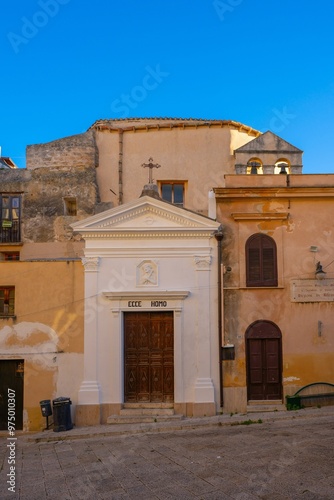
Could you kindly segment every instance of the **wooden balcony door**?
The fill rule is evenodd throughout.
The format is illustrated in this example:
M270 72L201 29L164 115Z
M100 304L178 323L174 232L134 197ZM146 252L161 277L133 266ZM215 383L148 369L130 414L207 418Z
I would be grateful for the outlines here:
M125 312L124 317L124 343L125 375L125 402L160 403L174 402L174 349L173 312Z

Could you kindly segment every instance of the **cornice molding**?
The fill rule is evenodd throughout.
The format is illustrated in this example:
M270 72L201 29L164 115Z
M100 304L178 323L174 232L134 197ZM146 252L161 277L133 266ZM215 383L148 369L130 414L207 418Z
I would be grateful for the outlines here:
M205 229L201 230L195 229L193 231L185 230L181 228L176 230L174 229L166 228L166 230L162 229L155 231L147 231L140 228L136 231L132 229L128 231L124 230L114 230L111 232L100 232L101 230L97 229L93 231L87 232L84 229L80 234L85 240L106 239L118 239L116 240L125 239L165 239L176 238L181 239L186 238L209 239L214 231L211 229Z
M276 199L283 198L290 199L297 198L301 199L305 198L334 198L334 187L307 187L288 187L284 188L270 187L257 187L214 188L216 201L227 199L235 199L239 198L246 199L267 198Z
M190 291L179 291L181 290L173 291L168 291L160 290L148 291L138 290L138 289L133 291L113 292L103 292L103 294L107 299L112 300L127 300L133 298L141 297L142 299L151 300L155 300L159 298L178 300L183 300L190 295Z
M288 219L290 213L286 212L282 212L282 213L277 212L275 213L232 213L231 215L233 219L237 221L240 220L284 220Z

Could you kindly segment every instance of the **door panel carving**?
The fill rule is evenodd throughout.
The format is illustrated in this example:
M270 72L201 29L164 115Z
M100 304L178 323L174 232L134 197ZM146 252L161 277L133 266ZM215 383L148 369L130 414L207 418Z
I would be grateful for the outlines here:
M128 312L124 314L125 383L125 402L173 402L174 398L174 353L173 342L174 338L173 325L173 312L142 312L138 313Z

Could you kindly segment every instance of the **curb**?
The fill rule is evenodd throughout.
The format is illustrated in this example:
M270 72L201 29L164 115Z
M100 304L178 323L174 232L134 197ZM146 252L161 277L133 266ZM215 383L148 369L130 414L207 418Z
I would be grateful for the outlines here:
M85 439L118 436L126 436L138 434L166 433L177 431L194 430L204 428L221 427L267 423L272 423L278 421L293 419L307 419L322 418L330 416L334 417L334 405L333 407L304 409L292 411L248 413L231 415L217 415L212 417L192 418L185 418L177 422L163 422L136 424L109 424L91 427L86 427L74 428L69 431L56 432L49 430L27 435L23 434L21 436L26 438L27 442L33 442L37 443L81 439Z

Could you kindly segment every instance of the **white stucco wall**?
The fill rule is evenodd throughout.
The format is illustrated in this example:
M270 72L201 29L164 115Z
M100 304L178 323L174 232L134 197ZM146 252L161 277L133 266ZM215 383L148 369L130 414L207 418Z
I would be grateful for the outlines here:
M124 311L174 311L174 403L213 404L219 406L219 356L217 322L217 243L212 233L220 226L214 221L144 196L133 209L137 215L132 216L128 204L87 220L81 229L86 240L84 264L86 268L86 298L94 301L97 312L95 324L90 321L85 332L89 352L85 350L85 364L96 364L95 368L87 371L79 395L79 404L124 403L123 316ZM140 272L142 263L149 263L154 269L155 277L153 282L143 283ZM120 214L127 212L126 220L113 227L113 220L119 221ZM156 307L151 301L167 301L165 306ZM88 380L95 372L96 381ZM142 215L145 206L146 213Z

